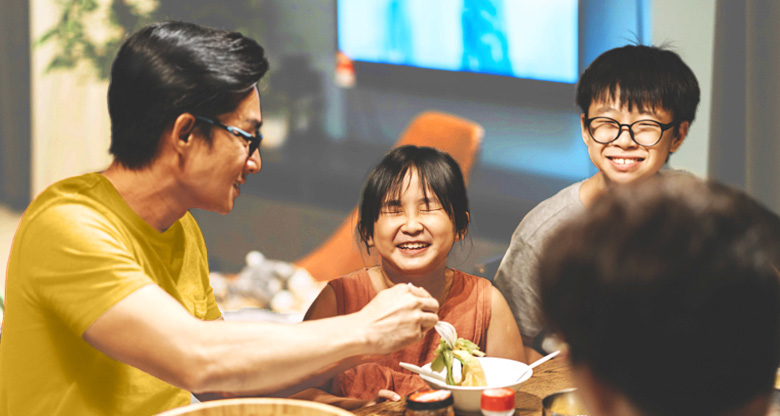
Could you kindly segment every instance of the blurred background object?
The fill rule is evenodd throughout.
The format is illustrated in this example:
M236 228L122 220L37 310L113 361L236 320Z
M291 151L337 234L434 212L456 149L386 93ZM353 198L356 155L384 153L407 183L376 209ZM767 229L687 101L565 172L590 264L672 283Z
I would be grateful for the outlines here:
M243 309L266 309L285 316L285 319L299 322L326 283L315 280L305 269L283 261L267 259L262 253L253 250L246 254L246 264L238 274L227 274L216 272L210 274L211 283L218 304L223 312L239 315Z

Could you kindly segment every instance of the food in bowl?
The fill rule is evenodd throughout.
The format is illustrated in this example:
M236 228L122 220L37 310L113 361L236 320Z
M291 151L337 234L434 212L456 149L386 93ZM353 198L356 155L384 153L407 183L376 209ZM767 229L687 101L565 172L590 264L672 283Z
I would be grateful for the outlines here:
M505 387L516 391L521 384L532 376L533 372L527 364L514 360L492 357L475 357L479 362L482 368L487 382L487 386L469 386L449 385L435 378L423 374L421 376L432 389L445 389L451 391L453 395L455 411L459 413L480 413L481 392L486 389ZM456 379L460 378L460 367L459 361L453 365L453 372ZM430 370L432 363L424 364L423 369ZM444 376L444 368L438 373Z
M473 386L487 386L487 381L484 372L479 361L475 357L481 357L485 355L476 344L468 340L459 337L453 347L446 341L442 339L440 344L434 352L436 356L430 366L433 371L439 372L446 368L446 381L448 385ZM453 365L457 359L461 367L460 376L456 379L453 369Z

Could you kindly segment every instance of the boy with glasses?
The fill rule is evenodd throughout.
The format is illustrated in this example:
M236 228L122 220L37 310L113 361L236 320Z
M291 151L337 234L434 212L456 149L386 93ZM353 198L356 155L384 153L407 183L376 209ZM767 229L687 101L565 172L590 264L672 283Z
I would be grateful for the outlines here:
M581 76L577 86L576 103L581 109L581 132L591 160L599 171L591 177L571 185L541 203L527 214L514 233L509 247L500 265L494 280L495 286L502 292L514 314L531 358L540 355L529 348L545 351L556 347L542 345L545 339L544 328L539 310L539 300L537 266L542 245L559 226L576 215L617 184L624 184L651 177L659 173L671 154L680 147L695 116L700 94L697 80L690 69L676 53L661 48L639 45L629 45L607 51L594 60Z

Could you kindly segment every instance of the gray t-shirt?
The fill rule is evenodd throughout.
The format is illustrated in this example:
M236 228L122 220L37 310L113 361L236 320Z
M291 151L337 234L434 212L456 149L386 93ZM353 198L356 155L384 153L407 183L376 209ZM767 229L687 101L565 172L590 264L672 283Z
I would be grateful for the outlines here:
M514 232L508 249L503 258L493 282L505 298L516 320L525 344L534 347L534 340L543 329L538 286L538 258L545 242L559 226L576 216L585 209L578 195L583 182L582 180L565 188L553 196L541 202L524 217Z

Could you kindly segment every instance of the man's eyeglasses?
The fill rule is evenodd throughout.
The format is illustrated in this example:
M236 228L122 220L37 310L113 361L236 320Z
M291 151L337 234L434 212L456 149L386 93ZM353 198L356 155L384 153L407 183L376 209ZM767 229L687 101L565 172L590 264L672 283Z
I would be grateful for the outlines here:
M218 121L208 118L200 116L195 116L196 119L213 125L221 128L229 132L234 135L243 139L249 143L248 156L249 157L258 149L262 141L263 137L259 130L253 135L243 130L236 127L226 125Z
M647 147L653 146L659 142L664 132L674 126L674 122L664 124L654 120L639 120L629 124L622 124L612 118L604 117L593 117L585 120L590 136L597 142L603 144L608 144L616 140L621 134L623 127L627 128L630 136L633 141L638 144Z

